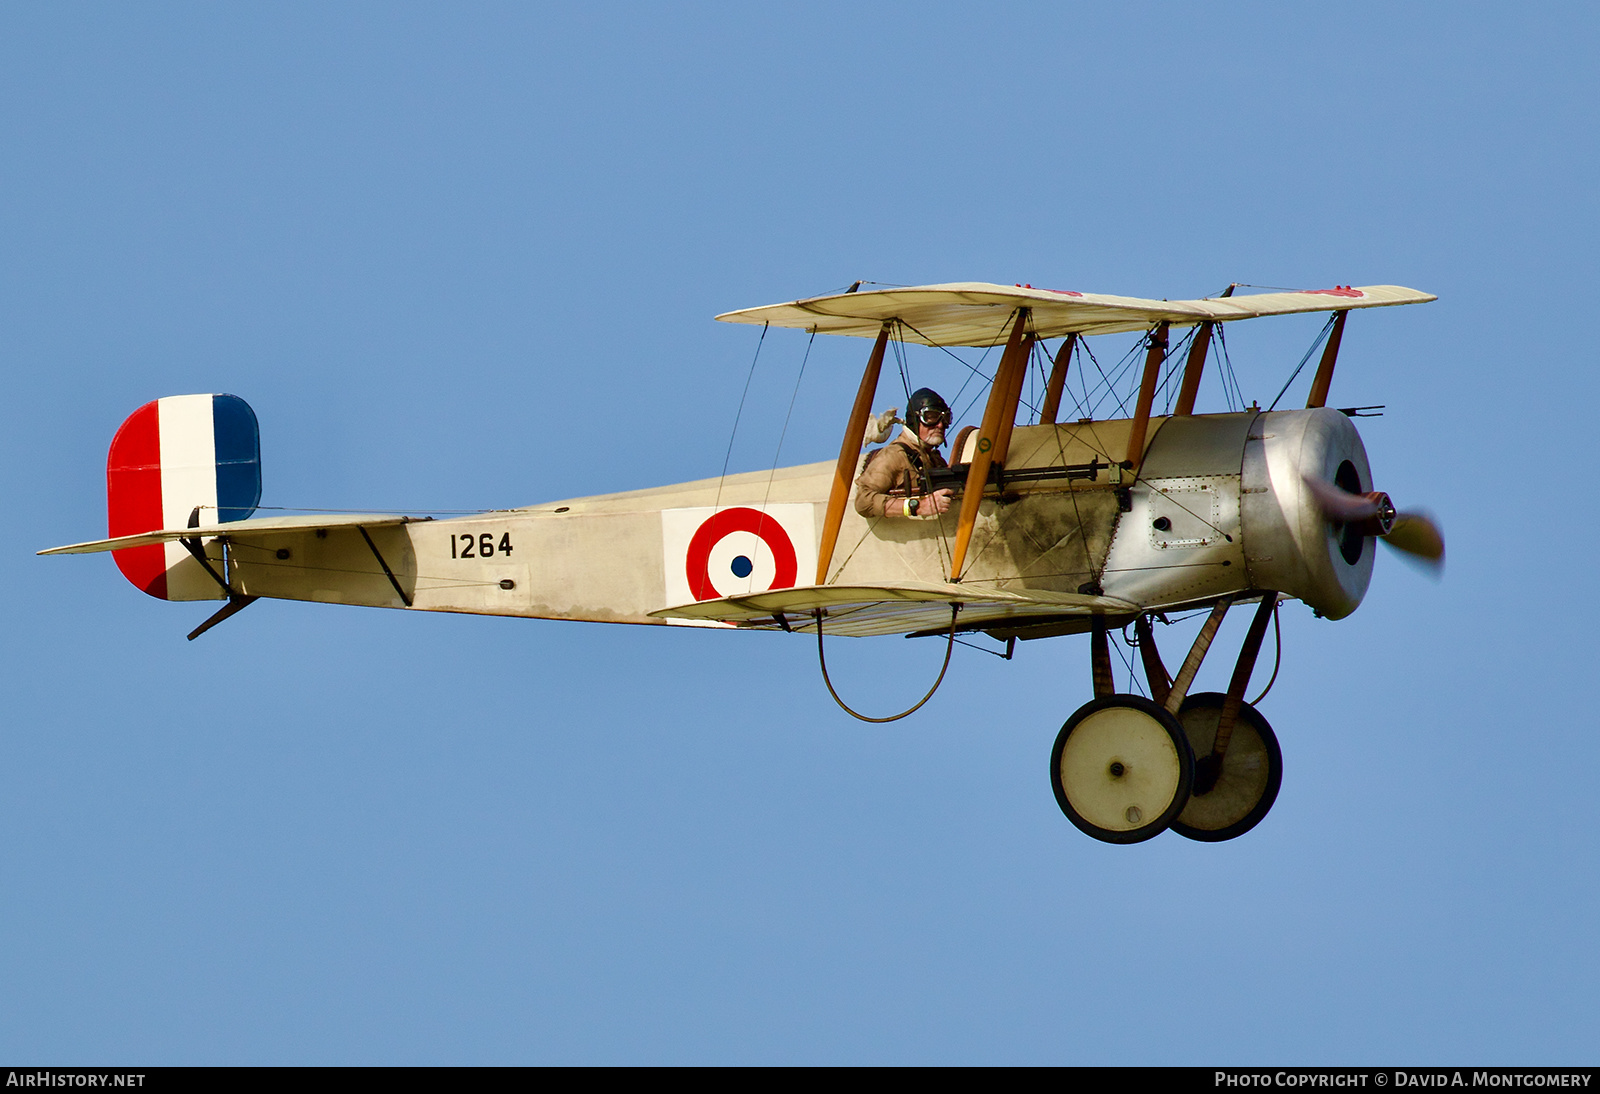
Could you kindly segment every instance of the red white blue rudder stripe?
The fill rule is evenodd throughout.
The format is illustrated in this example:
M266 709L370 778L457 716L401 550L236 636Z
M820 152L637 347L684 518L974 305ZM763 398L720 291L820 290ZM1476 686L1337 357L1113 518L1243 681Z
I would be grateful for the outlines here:
M166 397L143 405L125 420L112 442L107 461L108 533L111 538L167 528L177 528L246 519L253 513L262 495L258 422L252 409L241 398L225 394ZM154 597L171 600L221 599L225 593L179 542L118 550L113 555L123 574L134 584Z

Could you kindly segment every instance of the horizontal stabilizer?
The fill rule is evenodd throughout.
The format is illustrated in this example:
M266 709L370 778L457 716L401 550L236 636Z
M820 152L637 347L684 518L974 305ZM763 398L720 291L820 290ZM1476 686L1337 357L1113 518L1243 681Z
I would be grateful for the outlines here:
M207 540L219 537L243 541L255 536L277 535L286 532L347 527L373 528L400 525L433 518L418 518L396 515L330 514L314 514L252 519L184 528L169 528L108 539L62 546L39 551L38 555L89 554L197 538Z
M983 283L952 283L843 293L725 313L716 317L721 321L815 330L819 333L876 337L884 322L897 319L902 324L895 337L926 345L986 347L1004 343L1009 333L1009 318L1019 306L1031 309L1030 332L1043 339L1074 333L1093 335L1145 330L1162 321L1181 328L1209 320L1223 322L1269 315L1388 306L1433 301L1434 295L1398 286L1364 286L1171 301Z
M814 631L814 611L823 610L825 634L862 637L944 629L950 625L952 603L960 606L956 625L962 630L973 629L979 624L1044 617L1136 613L1137 605L1115 598L1033 590L1016 590L939 584L906 583L889 586L822 585L783 589L697 602L650 612L653 617L777 627L779 617L789 631Z

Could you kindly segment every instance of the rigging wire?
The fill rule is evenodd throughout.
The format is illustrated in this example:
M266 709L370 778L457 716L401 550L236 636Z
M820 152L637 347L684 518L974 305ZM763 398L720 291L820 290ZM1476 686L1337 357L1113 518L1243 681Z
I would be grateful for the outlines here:
M1087 337L1080 337L1074 350L1074 367L1069 368L1067 385L1064 385L1064 397L1072 399L1074 417L1081 421L1092 418L1088 408L1089 389L1087 375L1083 362L1085 353L1103 378L1104 373L1099 364L1098 360L1087 343ZM1082 394L1081 398L1072 391L1070 385L1075 379Z
M1011 650L1014 648L1015 638L1011 638L1007 653L1003 652L955 638L955 643L999 658L1003 660L1010 660L1012 656Z
M720 506L720 496L730 461L738 426L764 340L771 323L764 323L743 391L730 438L714 504L714 509Z
M788 409L775 451L772 467L769 472L769 478L763 499L762 510L764 514L784 442L810 353L818 330L813 326L806 348L791 397Z
M1109 646L1117 651L1119 657L1122 661L1129 677L1130 685L1130 690L1136 694L1145 695L1145 689L1141 686L1136 673L1129 658L1121 646L1113 642L1108 642ZM1124 640L1126 643L1126 637L1124 633Z
M901 338L891 336L890 343L894 349L894 353L904 392L908 411L911 394L908 375L904 340L902 334ZM896 320L895 333L900 334L898 321Z
M1178 393L1179 387L1171 382L1180 370L1180 364L1186 365L1187 355L1185 351L1192 343L1200 328L1198 324L1188 330L1187 334L1168 350L1163 362L1164 373L1157 388L1158 393L1164 394L1164 415L1169 415Z
M1075 401L1080 417L1098 417L1099 408L1108 396L1116 400L1119 412L1124 416L1128 415L1125 399L1116 395L1116 385L1131 366L1133 360L1138 352L1145 347L1145 335L1141 335L1108 375L1085 340L1080 338L1079 344L1083 346L1101 379L1092 390L1084 384L1084 398L1082 402ZM1098 394L1102 387L1106 388L1104 394Z
M1326 323L1282 388L1268 408L1269 412L1273 410L1314 353L1328 335L1337 319L1339 312L1331 313Z
M985 381L974 394L966 406L962 408L960 414L952 418L952 422L959 420L964 420L967 414L984 395L985 391L992 392L994 383L998 376L998 364L997 371L994 377L987 376L977 369L971 370ZM1007 316L1004 324L1001 329L1002 335L1007 330L1020 309L1013 309ZM957 393L958 400L973 378L969 376ZM995 345L1001 343L997 342L987 347L979 363L981 365ZM1003 352L1000 364L1004 363Z
M951 621L948 633L947 650L938 676L929 690L915 705L900 713L887 717L874 717L861 714L845 703L834 688L827 669L824 650L822 621L824 613L822 608L814 609L813 613L818 643L819 665L827 689L838 706L853 717L861 721L880 724L900 720L914 713L929 701L940 686L946 674L953 650L957 618L961 605L957 603L951 603Z
M1221 362L1223 366L1222 383L1225 398L1230 412L1241 411L1246 408L1236 372L1232 364L1226 341L1224 324L1218 323L1214 329L1216 341L1219 347ZM1232 383L1231 389L1229 383L1230 379ZM1237 396L1237 406L1234 404Z
M959 400L974 376L988 384L993 380L980 370L982 365L997 344L1003 344L1005 327L1001 328L999 341L986 347L976 366L966 361L946 347L936 342L912 325L902 320L897 320L901 325L915 333L926 345L938 349L964 367L971 373L953 398L948 400L949 405L954 406ZM1011 315L1007 316L1006 324L1011 323ZM962 416L958 415L952 420L960 420Z

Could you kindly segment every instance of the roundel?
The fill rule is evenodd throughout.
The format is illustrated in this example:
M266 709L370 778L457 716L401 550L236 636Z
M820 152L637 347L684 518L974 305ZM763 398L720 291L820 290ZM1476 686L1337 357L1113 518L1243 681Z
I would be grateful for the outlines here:
M686 554L686 573L691 594L697 601L794 586L798 571L796 551L786 531L776 519L755 509L739 507L719 511L705 520L692 535Z

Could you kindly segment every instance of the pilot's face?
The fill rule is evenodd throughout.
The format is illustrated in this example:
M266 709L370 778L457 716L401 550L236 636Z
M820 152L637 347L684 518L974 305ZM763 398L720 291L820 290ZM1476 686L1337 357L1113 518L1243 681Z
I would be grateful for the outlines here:
M945 442L945 428L949 422L949 416L947 411L941 414L936 414L930 411L925 411L922 419L917 424L917 432L920 442L930 448L936 448L942 446Z

